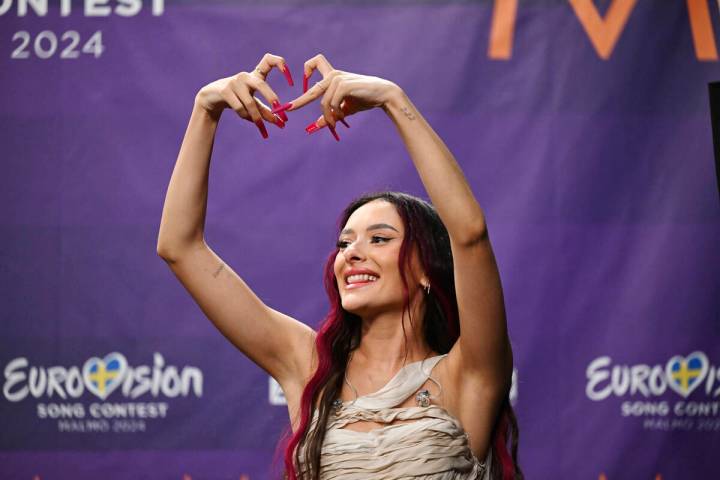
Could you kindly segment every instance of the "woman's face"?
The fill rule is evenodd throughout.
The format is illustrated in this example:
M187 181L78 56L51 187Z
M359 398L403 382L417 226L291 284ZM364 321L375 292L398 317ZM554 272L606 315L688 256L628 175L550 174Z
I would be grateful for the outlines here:
M339 250L334 261L334 270L343 308L347 311L363 317L394 309L401 310L403 305L403 284L398 266L398 259L405 229L401 218L394 205L384 200L374 200L363 205L350 216L339 237L338 244ZM419 263L413 251L412 272L407 272L406 276L411 297L419 290Z

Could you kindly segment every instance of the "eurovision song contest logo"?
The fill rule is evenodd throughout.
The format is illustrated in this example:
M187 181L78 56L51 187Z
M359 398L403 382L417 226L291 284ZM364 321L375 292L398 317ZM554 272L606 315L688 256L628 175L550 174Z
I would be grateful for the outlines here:
M586 370L587 382L585 392L589 399L598 402L605 401L614 396L625 399L620 406L622 417L643 418L643 428L650 430L685 430L720 431L720 366L712 364L705 353L701 351L695 351L687 355L674 355L664 364L649 365L645 364L626 365L614 364L609 356L600 356L591 361Z
M193 396L200 399L203 394L203 373L200 368L192 366L177 367L166 363L162 354L154 352L152 365L130 365L123 353L113 352L103 357L93 357L86 360L82 366L32 366L26 357L18 357L11 360L4 367L3 398L12 403L36 400L42 400L35 405L37 418L43 420L56 420L59 432L146 432L149 420L157 421L168 417L172 399ZM89 395L100 400L87 403ZM142 396L151 400L145 401L134 400ZM113 401L107 400L112 395Z

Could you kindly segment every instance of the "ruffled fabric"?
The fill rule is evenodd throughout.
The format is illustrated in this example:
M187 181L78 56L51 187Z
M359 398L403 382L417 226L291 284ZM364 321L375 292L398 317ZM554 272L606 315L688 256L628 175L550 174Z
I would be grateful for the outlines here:
M331 412L328 421L326 434L321 452L320 479L325 480L409 479L422 480L489 480L491 453L489 448L484 462L480 462L469 449L468 436L457 419L440 406L395 408L426 383L433 368L445 355L440 355L421 362L414 362L405 366L380 390L372 394L360 397L353 402L345 402L337 412ZM370 421L380 423L391 423L400 420L408 420L412 422L389 425L366 432L343 429L346 425L359 421ZM317 410L311 424L311 429L317 424Z

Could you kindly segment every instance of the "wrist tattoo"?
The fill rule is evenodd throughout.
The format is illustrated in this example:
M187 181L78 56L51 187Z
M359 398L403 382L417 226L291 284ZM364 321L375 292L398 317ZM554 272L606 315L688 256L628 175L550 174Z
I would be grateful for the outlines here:
M224 262L223 264L222 262L218 268L217 269L212 275L215 279L218 276L225 266Z
M405 116L407 118L412 121L416 119L416 117L407 107L403 106L404 107L400 107L400 109Z

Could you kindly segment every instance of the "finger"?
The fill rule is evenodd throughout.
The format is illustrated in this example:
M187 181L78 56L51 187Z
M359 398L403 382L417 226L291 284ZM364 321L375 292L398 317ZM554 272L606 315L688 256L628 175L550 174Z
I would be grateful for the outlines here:
M305 127L306 132L311 133L328 126L324 116L321 116L314 122ZM344 115L350 115L355 113L350 99L347 98L341 102L340 110L342 111ZM348 128L350 128L350 126L343 117L339 120Z
M336 140L337 141L341 141L334 127L328 124L323 116L320 116L317 120L306 127L306 131L309 135L325 127L328 127L328 129Z
M324 94L333 78L341 73L341 72L334 70L327 75L324 79L316 83L304 94L288 102L289 106L284 110L289 111L298 109L304 106L320 97Z
M267 53L266 53L254 70L253 73L254 74L263 80L265 80L273 67L277 67L284 75L289 85L294 87L294 84L290 70L283 57Z
M345 128L350 128L350 126L345 119L345 116L349 115L351 110L349 106L350 100L349 102L349 98L345 99L340 102L339 110L341 113L339 120L342 123L347 127Z
M305 129L307 133L312 133L327 126L328 126L324 116L320 116L316 121L308 125ZM354 112L351 101L348 97L341 104L341 109L345 115L350 115ZM351 126L343 119L339 119L348 129Z
M282 106L279 101L273 101L272 104L273 109L278 109L278 114L280 118L284 121L288 121L289 117L287 115L283 109L282 111Z
M351 97L346 97L341 103L341 110L343 113L345 117L353 114L357 111L354 105L353 101Z
M252 88L260 93L272 106L273 110L281 108L279 97L265 81L250 74L246 79L246 83ZM283 121L287 121L288 118L284 111L280 110L278 113Z
M327 126L327 124L324 117L320 116L317 120L308 125L305 129L307 133L313 133Z
M251 121L255 123L264 139L268 138L268 134L266 129L260 112L256 100L251 96L247 87L245 84L236 82L230 82L231 87L247 111Z
M252 73L257 76L263 80L265 80L272 69L275 65L279 68L280 65L284 64L284 59L282 57L268 53L266 53L262 58L255 68Z
M337 120L343 120L345 113L342 107L343 99L350 93L347 82L340 82L335 89L329 88L325 96L330 97L328 103L331 110L334 116ZM337 77L341 79L343 77Z
M323 78L331 72L333 68L329 61L321 54L319 54L304 63L303 74L303 93L307 92L308 88L308 81L314 70L318 70L322 74Z
M260 112L256 101L252 95L251 95L247 85L243 83L235 82L231 82L230 85L232 89L245 108L252 121L255 122L262 119L262 116Z
M324 110L327 121L327 114L329 117L328 128L336 141L341 141L335 129L336 125L336 119L342 114L340 111L339 100L337 103L337 111L333 108L332 99L338 94L342 100L345 91L343 79L344 78L340 75L334 77L321 102Z
M229 85L220 91L221 96L230 107L232 109L243 119L248 119L249 116L245 108L242 103Z
M299 97L290 101L286 106L285 111L289 111L296 110L312 102L323 95L329 84L329 80L327 81L323 80L323 81L318 82L305 93Z
M263 120L270 122L274 124L279 128L285 128L285 122L279 115L272 113L271 109L259 100L260 99L255 98L256 103L258 103L260 113L261 113Z
M336 114L332 110L330 102L336 92L340 86L342 77L340 76L335 76L332 80L321 101L321 106L326 123L330 126L335 127L336 118Z

